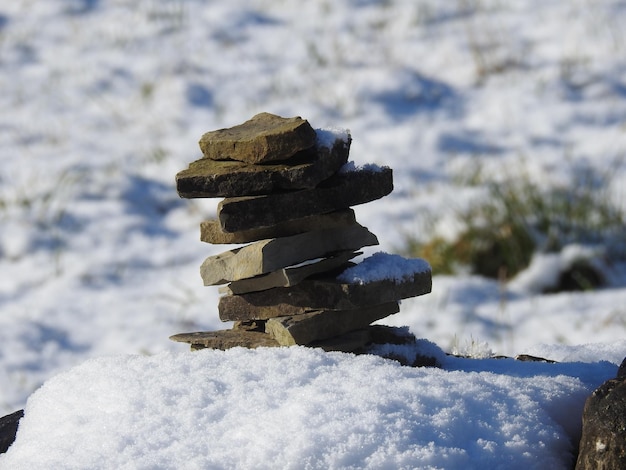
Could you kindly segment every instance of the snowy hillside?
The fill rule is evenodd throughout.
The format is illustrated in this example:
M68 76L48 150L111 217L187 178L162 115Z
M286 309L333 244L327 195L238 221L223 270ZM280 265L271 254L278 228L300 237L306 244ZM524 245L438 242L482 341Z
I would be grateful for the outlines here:
M571 184L582 171L610 175L603 189L617 207L626 208L626 9L620 1L515 1L360 0L299 2L293 0L215 1L191 0L23 0L0 5L0 242L0 416L21 408L42 383L75 366L80 368L54 383L69 384L93 367L129 367L125 359L106 361L113 354L163 357L163 373L182 374L176 356L195 372L220 354L189 358L185 347L167 340L174 333L225 328L217 316L218 289L203 287L198 271L203 259L227 249L199 242L199 223L213 214L217 200L181 200L175 192L174 175L200 156L198 140L205 131L236 125L263 111L285 116L302 116L315 127L337 126L350 129L353 140L350 158L358 164L374 163L393 167L395 190L387 198L356 208L357 220L379 236L382 251L400 252L407 238L431 230L445 238L459 232L454 212L484 194L483 188L458 182L476 173L513 177L527 175L539 185ZM610 361L614 367L626 354L626 267L617 259L603 260L608 286L595 291L544 295L534 289L563 259L560 254L535 258L529 269L507 283L468 274L434 276L432 294L402 302L401 311L383 323L408 326L416 336L434 343L442 350L477 355L531 353L569 362ZM438 380L421 371L403 371L374 360L296 350L292 352L263 352L264 357L280 356L285 364L329 362L346 371L367 365L402 382ZM580 372L573 384L550 373L576 403L611 372L605 362L596 372ZM475 376L455 372L446 379L460 389ZM393 409L422 420L426 415L409 405ZM137 357L139 376L155 361ZM306 389L326 403L325 386ZM528 394L539 408L542 383ZM411 440L394 442L403 456ZM422 222L431 214L439 216L434 227ZM32 404L34 422L38 403L47 403L44 396ZM241 351L224 354L236 361Z

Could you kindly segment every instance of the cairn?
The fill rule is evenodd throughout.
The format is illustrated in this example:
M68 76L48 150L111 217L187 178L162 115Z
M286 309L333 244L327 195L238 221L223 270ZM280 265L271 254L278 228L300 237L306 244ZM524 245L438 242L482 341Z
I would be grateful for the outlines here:
M306 120L263 113L238 126L205 133L199 143L204 156L176 175L178 194L185 198L224 198L217 206L217 219L201 222L201 240L213 244L246 244L242 247L206 258L199 271L206 286L222 285L218 309L220 320L234 322L232 329L209 332L182 333L170 337L175 341L190 343L192 349L300 345L351 352L363 351L368 344L399 343L416 340L406 330L370 324L398 312L400 299L427 294L431 289L431 272L428 263L420 259L406 259L396 255L377 253L356 264L351 261L363 247L378 245L377 237L356 221L352 207L384 197L393 190L392 169L373 165L360 168L347 161L352 137L346 130L314 130Z

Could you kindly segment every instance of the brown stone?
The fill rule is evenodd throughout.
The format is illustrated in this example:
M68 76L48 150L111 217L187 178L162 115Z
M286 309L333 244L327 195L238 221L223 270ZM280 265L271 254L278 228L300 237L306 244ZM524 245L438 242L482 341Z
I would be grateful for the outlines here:
M202 265L200 271L205 285L216 285L265 274L309 260L325 257L337 251L357 250L362 247L379 244L376 236L360 225L356 224L349 227L326 229L285 237L259 241L246 246L207 258Z
M280 287L262 291L238 295L228 295L220 298L218 307L220 319L224 321L250 320L255 319L263 320L281 316L297 315L311 311L328 309L349 310L365 306L395 301L430 293L432 285L431 271L417 273L401 281L385 279L364 284L358 283L343 283L334 278L306 279L292 287Z
M218 220L215 219L207 221L201 223L201 241L216 244L238 244L273 238L284 237L294 235L324 228L346 227L356 223L354 212L350 208L330 213L315 215L303 218L286 221L273 226L232 233L223 231Z
M264 329L282 346L299 345L306 345L314 341L330 338L355 330L360 329L375 321L386 317L399 311L399 306L397 302L390 302L385 304L362 307L350 310L326 310L314 311L298 315L268 319Z
M207 348L224 350L239 346L253 349L259 347L276 347L280 345L269 335L263 332L240 329L234 330L221 330L209 332L198 332L177 334L170 337L171 341L189 343L194 350Z
M275 225L285 221L334 211L369 202L380 198L390 193L393 189L393 180L391 168L383 167L379 171L359 170L339 173L320 184L317 188L260 196L253 196L230 198L225 199L218 204L217 213L222 229L227 232L236 232Z
M226 294L241 294L260 291L278 287L290 287L313 275L333 270L345 266L348 261L359 254L358 252L348 251L329 258L324 258L318 261L281 269L268 274L232 282L227 286L221 289L220 292Z
M235 160L252 163L286 160L298 152L314 145L316 138L316 133L307 121L299 117L285 118L268 113L260 113L242 124L229 128L208 132L201 137L199 144L205 157L214 160Z
M317 146L300 152L285 162L259 165L236 161L218 161L204 158L191 163L188 169L179 172L176 176L177 191L181 197L190 198L236 197L241 196L267 194L278 191L313 188L336 172L347 162L349 151L349 143L337 140L332 148Z

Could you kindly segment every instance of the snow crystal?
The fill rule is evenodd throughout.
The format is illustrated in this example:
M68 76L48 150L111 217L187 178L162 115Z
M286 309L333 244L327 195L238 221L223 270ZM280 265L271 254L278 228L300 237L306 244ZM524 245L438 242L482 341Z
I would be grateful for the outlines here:
M310 347L215 350L148 356L121 356L93 359L51 379L29 398L14 445L0 459L0 469L26 469L73 468L242 468L253 469L350 468L542 468L561 469L572 468L573 435L580 431L579 414L590 391L614 372L614 365L596 364L585 367L526 363L510 360L475 360L447 359L440 349L437 357L454 367L449 370L404 367L379 357L326 352Z
M399 255L382 252L378 252L366 258L358 264L343 271L336 279L346 283L353 283L363 284L383 280L392 280L398 282L412 278L416 274L430 271L430 266L425 260L417 258L413 259L405 258Z

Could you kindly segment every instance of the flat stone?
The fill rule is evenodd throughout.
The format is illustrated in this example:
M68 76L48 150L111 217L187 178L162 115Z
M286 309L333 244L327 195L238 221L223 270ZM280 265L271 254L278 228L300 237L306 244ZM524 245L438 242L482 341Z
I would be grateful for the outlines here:
M275 225L285 221L331 212L372 201L385 196L393 190L393 181L392 170L386 166L375 171L364 169L339 173L321 183L317 188L260 196L249 196L223 199L218 205L217 213L222 229L227 232L236 232Z
M360 329L375 321L396 313L400 310L397 302L390 302L385 304L369 306L350 310L327 310L315 311L293 316L273 318L268 320L264 328L281 346L300 345L306 345L314 341L330 338L347 333L347 332Z
M220 288L220 293L227 294L241 294L260 291L278 287L290 287L313 275L326 272L331 271L346 265L348 261L361 253L357 252L347 251L328 258L324 258L313 262L306 262L300 265L281 269L268 274L262 275L252 278L232 282L227 286Z
M200 269L201 275L205 285L218 285L237 280L250 278L282 269L309 260L326 257L337 251L354 251L365 246L378 245L377 237L360 225L356 224L352 226L319 230L291 236L260 241L207 258L203 263Z
M207 348L225 350L235 347L244 347L252 349L259 347L276 347L280 345L269 335L263 332L240 329L222 330L207 332L198 332L177 334L170 337L171 341L189 343L194 351L195 350Z
M229 128L208 132L201 137L199 144L203 154L207 158L215 160L235 160L252 163L286 160L298 152L314 145L316 138L316 132L307 121L299 117L285 118L268 113L260 113L242 124Z
M301 151L286 162L266 164L253 164L236 161L218 161L204 158L191 163L188 169L179 172L176 176L177 191L181 197L190 198L238 197L239 196L267 194L279 191L313 188L334 174L347 162L349 151L349 142L336 140L332 148L317 146Z
M238 244L273 238L284 237L326 228L344 227L356 224L354 211L350 209L345 209L339 211L311 216L287 221L272 226L231 233L223 231L219 222L217 219L209 220L201 223L201 241L214 244Z
M313 348L320 348L326 351L356 352L364 349L371 341L370 332L368 328L363 328L330 338L309 343L307 346Z
M306 279L292 287L280 287L262 291L238 295L228 295L220 298L218 306L220 319L224 321L253 320L266 320L271 318L301 314L316 310L334 309L339 310L350 310L365 306L390 302L426 294L430 292L432 287L431 271L415 272L413 276L400 280L384 279L367 283L344 283L334 278Z

